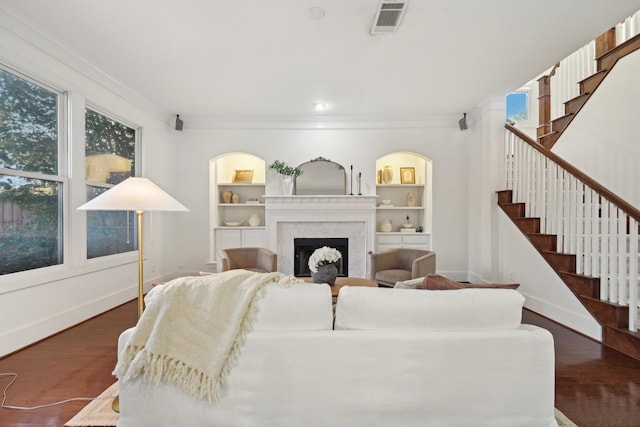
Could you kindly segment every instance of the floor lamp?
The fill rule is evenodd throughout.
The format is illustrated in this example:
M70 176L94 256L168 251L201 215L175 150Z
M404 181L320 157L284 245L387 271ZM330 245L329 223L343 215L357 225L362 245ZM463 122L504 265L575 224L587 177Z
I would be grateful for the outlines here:
M132 211L136 211L138 230L138 319L142 315L144 308L143 254L142 216L145 211L189 211L188 209L159 187L148 179L140 177L130 177L79 207L78 210L89 210ZM119 412L119 400L117 396L113 404L113 409Z

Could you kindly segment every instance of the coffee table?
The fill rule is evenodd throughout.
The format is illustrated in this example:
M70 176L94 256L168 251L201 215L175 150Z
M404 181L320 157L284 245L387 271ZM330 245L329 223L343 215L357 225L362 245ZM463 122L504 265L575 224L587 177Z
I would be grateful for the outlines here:
M378 287L378 283L374 281L362 278L350 277L337 277L335 284L331 288L332 297L334 302L336 302L339 294L340 289L345 286L359 286ZM310 277L303 278L305 282L312 283L313 279Z

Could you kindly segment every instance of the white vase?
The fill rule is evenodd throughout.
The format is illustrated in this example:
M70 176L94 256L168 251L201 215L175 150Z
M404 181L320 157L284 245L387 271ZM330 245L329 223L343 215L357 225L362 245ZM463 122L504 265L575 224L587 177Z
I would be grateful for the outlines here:
M257 213L252 213L248 219L248 222L250 226L259 226L261 222L261 220Z
M383 220L380 227L380 231L385 232L391 232L392 230L392 225L391 220L387 219Z
M291 175L286 175L282 176L282 194L285 195L293 195L294 181L294 177Z
M266 186L265 191L266 195L282 195L282 176L273 169L269 168L266 173Z
M414 193L412 192L408 192L406 198L406 206L409 207L415 207L416 205L416 197Z

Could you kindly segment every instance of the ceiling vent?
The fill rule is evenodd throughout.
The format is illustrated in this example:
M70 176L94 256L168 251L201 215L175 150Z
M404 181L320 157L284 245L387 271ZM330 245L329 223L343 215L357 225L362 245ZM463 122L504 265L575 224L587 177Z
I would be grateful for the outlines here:
M396 32L398 28L407 6L407 1L393 1L381 0L375 15L373 26L371 30L371 34L391 34Z

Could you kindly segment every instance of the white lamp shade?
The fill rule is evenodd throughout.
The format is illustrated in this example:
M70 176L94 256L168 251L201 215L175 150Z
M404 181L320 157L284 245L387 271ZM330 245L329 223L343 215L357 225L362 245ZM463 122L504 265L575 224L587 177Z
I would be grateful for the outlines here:
M79 207L78 210L106 210L129 211L190 211L188 209L159 187L148 179L140 177L130 177L103 193Z

